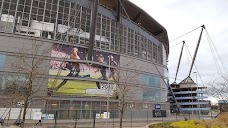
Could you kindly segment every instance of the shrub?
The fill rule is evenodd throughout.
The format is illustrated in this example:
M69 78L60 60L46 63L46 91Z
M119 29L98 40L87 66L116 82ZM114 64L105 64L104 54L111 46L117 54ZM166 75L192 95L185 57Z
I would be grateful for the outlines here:
M171 127L176 128L206 128L200 124L196 124L195 121L191 120L187 121L184 121L174 122L170 124Z

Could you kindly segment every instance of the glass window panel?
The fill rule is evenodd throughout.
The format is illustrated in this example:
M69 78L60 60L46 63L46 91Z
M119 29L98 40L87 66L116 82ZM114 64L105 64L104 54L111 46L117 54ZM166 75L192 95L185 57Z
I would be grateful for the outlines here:
M3 9L7 9L8 10L9 9L9 5L11 5L7 2L4 2L3 5Z
M5 67L6 55L0 55L0 71L3 71Z
M143 81L145 85L153 87L160 87L160 78L155 76L149 75L145 75L144 73L143 77Z
M16 8L16 4L11 4L10 6L10 10L14 10L15 12Z
M156 101L157 102L161 101L161 90L157 89L151 89L145 88L143 92L143 100L152 101Z
M31 0L26 0L25 4L27 5L31 5Z
M59 109L59 101L48 101L49 110L50 109Z

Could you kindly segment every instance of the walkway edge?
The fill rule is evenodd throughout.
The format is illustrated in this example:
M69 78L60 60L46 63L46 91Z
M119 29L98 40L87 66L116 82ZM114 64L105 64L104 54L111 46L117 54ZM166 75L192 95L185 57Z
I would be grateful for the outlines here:
M147 125L146 124L146 128L149 128L149 126L154 124L163 123L161 122L155 122L151 123Z

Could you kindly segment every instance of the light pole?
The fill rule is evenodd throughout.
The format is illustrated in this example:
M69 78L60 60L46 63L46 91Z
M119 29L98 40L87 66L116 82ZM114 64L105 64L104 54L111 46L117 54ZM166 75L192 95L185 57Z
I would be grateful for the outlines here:
M197 97L198 105L196 106L198 106L199 120L201 119L201 114L199 101L200 93L198 93L198 85L197 76L197 72L193 72L195 75L196 73L196 82L197 88L196 93L197 91Z

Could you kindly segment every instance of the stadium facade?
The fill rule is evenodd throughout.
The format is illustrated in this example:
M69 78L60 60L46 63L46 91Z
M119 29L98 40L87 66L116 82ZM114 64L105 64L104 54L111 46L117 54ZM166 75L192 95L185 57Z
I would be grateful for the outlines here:
M201 86L197 85L198 84L194 82L191 77L188 77L186 78L178 84L175 82L171 84L171 87L182 113L189 114L208 114L211 109L210 107L210 103L208 100L204 100L209 98L208 97L206 90L206 87ZM179 111L176 106L175 101L171 93L172 92L168 93L168 98L171 104L171 112L176 113L180 112Z
M107 107L107 97L110 97L110 111L117 111L121 95L120 86L129 86L128 91L126 93L128 102L127 109L154 110L156 104L161 104L161 110L169 110L169 103L167 103L167 88L164 82L168 82L167 73L167 60L169 52L169 44L166 29L151 17L144 11L129 1L109 0L100 0L97 8L97 12L93 45L93 50L92 61L87 58L89 49L90 39L92 35L91 27L94 12L94 1L90 0L0 0L0 59L1 107L18 107L13 104L19 101L10 102L13 98L12 94L9 98L5 93L13 89L18 89L23 81L27 81L24 75L26 68L22 71L11 67L14 65L24 61L17 57L21 54L30 58L27 65L30 65L32 57L37 56L41 58L45 58L43 63L39 65L43 71L38 79L42 78L42 82L37 82L33 87L34 93L29 107L40 108L47 113L53 110L68 110L66 109L88 110L88 114L92 109L99 113L106 111ZM33 50L37 43L41 45L35 56ZM107 89L112 94L107 94ZM118 77L118 82L115 81L116 77ZM17 87L9 87L13 85Z

